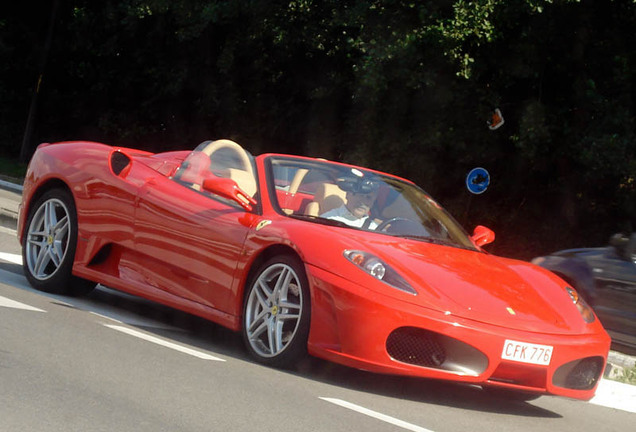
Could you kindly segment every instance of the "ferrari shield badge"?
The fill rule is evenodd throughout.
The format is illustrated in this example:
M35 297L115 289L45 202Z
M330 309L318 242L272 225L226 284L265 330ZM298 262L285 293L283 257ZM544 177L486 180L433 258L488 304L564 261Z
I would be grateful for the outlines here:
M256 229L257 232L266 226L272 223L272 221L270 220L262 220L257 224Z

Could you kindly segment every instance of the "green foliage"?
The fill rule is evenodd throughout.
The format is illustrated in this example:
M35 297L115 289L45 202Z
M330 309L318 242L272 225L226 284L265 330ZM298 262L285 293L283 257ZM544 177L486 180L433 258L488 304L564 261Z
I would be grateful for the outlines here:
M636 385L636 365L635 367L622 369L612 380L632 385Z
M40 76L34 145L41 141L89 139L157 151L191 147L208 138L227 137L240 141L252 152L277 151L338 159L389 171L413 179L450 209L468 229L479 223L488 225L498 233L492 252L525 258L565 247L603 245L613 232L636 230L636 131L635 117L636 79L636 4L631 0L447 0L427 3L410 0L101 0L60 0L47 67L39 69L52 1L42 1L39 7L19 5L0 20L0 152L18 157L33 92ZM491 172L492 184L485 194L471 198L463 185L467 171L481 165ZM491 111L498 107L504 113L505 125L493 132L486 127Z
M21 163L14 159L4 157L0 157L0 178L2 179L14 181L21 181L25 177L27 166L26 164Z

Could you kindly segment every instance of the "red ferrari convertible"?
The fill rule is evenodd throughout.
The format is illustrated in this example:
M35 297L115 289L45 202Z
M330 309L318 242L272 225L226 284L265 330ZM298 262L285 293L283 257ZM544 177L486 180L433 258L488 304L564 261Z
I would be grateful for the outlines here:
M412 182L372 170L319 159L275 154L252 156L232 140L206 141L192 151L153 153L90 142L69 142L40 145L30 163L24 187L18 230L26 277L35 288L50 292L75 295L86 293L99 283L192 313L241 332L249 353L259 362L280 367L292 366L307 353L342 364L374 372L459 381L529 399L545 393L589 400L593 395L606 363L610 339L590 308L572 287L550 272L532 264L494 256L480 248L494 239L494 232L479 225L470 237L440 205Z

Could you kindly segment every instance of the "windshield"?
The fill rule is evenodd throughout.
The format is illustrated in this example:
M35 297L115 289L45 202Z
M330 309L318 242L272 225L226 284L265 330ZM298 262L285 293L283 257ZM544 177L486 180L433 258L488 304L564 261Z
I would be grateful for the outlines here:
M413 184L399 179L360 168L319 161L309 161L290 158L270 158L271 174L275 191L274 202L281 212L291 217L306 219L314 222L349 228L379 232L387 235L424 241L475 250L475 246L462 228L443 208L421 189Z

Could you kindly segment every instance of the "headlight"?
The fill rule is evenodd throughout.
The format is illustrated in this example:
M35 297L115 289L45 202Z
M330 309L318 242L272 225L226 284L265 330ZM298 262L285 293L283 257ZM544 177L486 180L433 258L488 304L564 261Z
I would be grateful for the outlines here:
M345 250L344 255L348 260L375 278L384 282L392 287L413 295L418 295L414 288L409 285L398 273L376 256L366 252L355 250Z
M566 291L575 305L576 305L585 322L587 323L591 323L595 321L595 316L592 309L579 294L578 294L576 290L571 287L565 287Z

